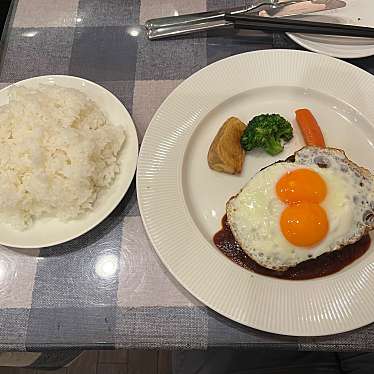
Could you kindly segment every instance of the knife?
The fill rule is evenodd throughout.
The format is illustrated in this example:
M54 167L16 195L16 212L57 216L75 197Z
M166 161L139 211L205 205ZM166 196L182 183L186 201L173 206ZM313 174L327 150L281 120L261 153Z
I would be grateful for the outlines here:
M183 16L172 17L166 17L158 19L150 20L146 22L147 36L151 40L175 36L183 35L220 28L229 28L233 27L233 23L220 18L221 14L224 15L221 10L216 12L207 12ZM293 16L302 14L311 13L340 8L345 7L346 3L342 0L308 0L304 1L282 1L273 6L267 7L258 13L261 16L280 17ZM243 12L243 8L230 9L230 14L237 14ZM182 23L173 21L173 19L178 19L182 17ZM192 21L188 21L188 16L193 16ZM205 18L208 13L209 17ZM201 15L205 15L204 19Z

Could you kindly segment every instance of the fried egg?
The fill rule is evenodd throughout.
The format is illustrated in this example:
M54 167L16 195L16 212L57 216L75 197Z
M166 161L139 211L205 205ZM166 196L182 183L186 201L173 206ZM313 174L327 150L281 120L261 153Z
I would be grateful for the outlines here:
M305 147L294 154L294 159L273 164L257 173L239 193L228 201L226 208L228 223L235 238L245 252L255 261L266 268L283 271L304 261L315 258L325 253L337 250L360 239L364 235L374 228L374 176L367 170L358 166L348 159L343 151L331 148Z

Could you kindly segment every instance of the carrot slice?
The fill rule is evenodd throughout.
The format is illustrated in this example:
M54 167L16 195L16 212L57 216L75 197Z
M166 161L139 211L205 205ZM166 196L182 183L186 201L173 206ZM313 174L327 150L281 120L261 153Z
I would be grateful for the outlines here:
M304 140L307 145L319 146L320 147L325 147L325 143L323 135L319 126L315 118L309 109L300 109L295 111L296 115L296 119L303 135Z

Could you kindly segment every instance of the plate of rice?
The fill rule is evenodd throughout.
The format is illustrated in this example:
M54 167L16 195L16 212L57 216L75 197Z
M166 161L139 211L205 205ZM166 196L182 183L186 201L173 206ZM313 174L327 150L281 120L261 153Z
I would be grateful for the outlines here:
M0 244L20 248L38 248L60 244L84 234L105 219L121 201L129 187L135 172L138 153L138 140L136 130L130 115L121 102L110 92L97 84L77 77L56 75L37 77L18 82L0 91Z

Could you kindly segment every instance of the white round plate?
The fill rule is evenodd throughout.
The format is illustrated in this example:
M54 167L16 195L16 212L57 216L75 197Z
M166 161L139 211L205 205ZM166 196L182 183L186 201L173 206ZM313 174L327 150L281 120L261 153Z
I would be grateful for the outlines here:
M213 244L212 237L221 227L220 221L225 212L225 203L260 169L280 159L284 159L303 146L303 140L294 119L294 109L309 107L320 122L328 146L343 148L352 160L368 168L373 167L374 141L374 76L349 64L329 57L308 52L285 50L267 50L238 55L219 61L195 73L172 92L153 117L143 141L138 162L137 181L138 200L145 228L156 251L165 265L178 281L197 298L214 310L231 319L257 329L280 334L307 336L332 334L354 329L374 321L374 245L365 255L343 270L331 276L305 281L286 281L259 275L238 266L223 255ZM234 176L212 171L207 164L207 154L210 143L220 127L229 116L237 116L246 122L255 115L270 112L281 113L293 123L294 137L279 157L272 157L260 152L251 152L247 155L242 175Z
M96 102L105 115L114 125L123 127L126 134L125 142L120 155L120 171L111 187L104 192L97 200L92 211L75 220L64 222L56 218L46 218L38 219L28 230L20 231L5 223L0 223L0 244L13 247L24 248L39 248L59 244L75 238L85 233L97 225L109 215L122 199L132 181L136 168L138 149L138 141L135 126L128 112L121 102L111 93L104 88L92 82L78 77L57 75L35 77L15 83L15 85L35 88L42 84L54 84L65 87L78 89ZM0 91L0 106L9 103L8 94L9 86Z
M304 48L316 52L339 58L359 58L374 55L374 40L367 38L360 38L328 36L318 35L296 34L288 33L289 37ZM301 18L306 20L336 23L350 24L360 26L374 27L374 5L373 0L345 0L347 4L346 7L319 13L315 13Z

